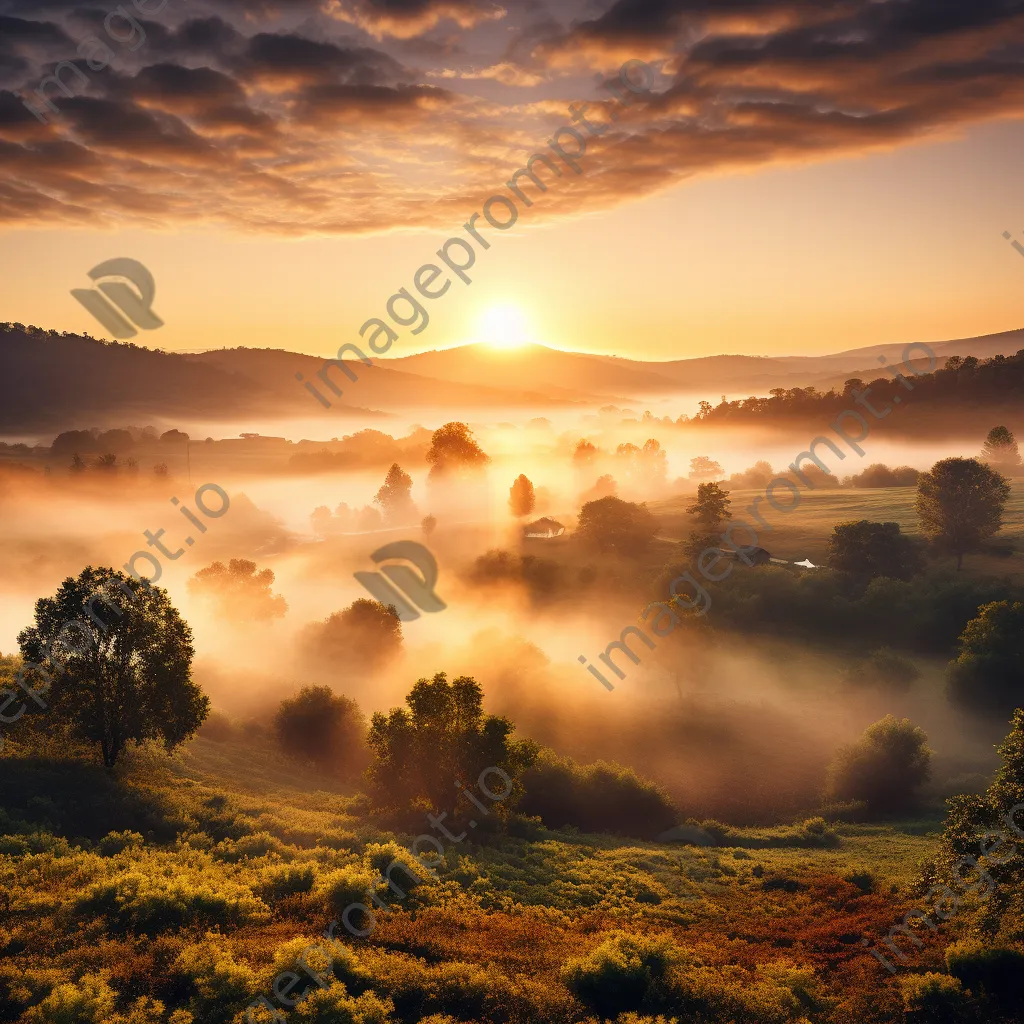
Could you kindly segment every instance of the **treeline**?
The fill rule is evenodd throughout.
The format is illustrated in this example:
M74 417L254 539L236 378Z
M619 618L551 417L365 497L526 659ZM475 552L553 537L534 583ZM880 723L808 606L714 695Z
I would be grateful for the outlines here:
M721 401L716 407L706 401L701 402L699 412L688 422L695 424L746 422L765 418L790 419L818 418L828 422L845 409L855 408L855 394L870 388L869 400L880 411L889 404L894 394L902 394L907 402L912 399L914 409L957 406L979 408L1018 404L1024 387L1024 349L1011 356L997 355L983 361L973 356L951 356L942 368L916 377L910 372L903 374L913 391L907 391L891 377L881 376L868 382L856 377L847 380L841 391L833 389L823 393L814 388L777 388L770 391L768 397L752 397L731 401Z

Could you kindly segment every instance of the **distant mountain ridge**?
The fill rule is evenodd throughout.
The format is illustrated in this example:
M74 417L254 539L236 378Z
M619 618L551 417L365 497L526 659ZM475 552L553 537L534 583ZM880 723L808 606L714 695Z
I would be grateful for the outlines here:
M140 416L176 419L228 420L249 417L308 417L319 412L364 423L415 411L450 418L519 409L642 403L644 399L674 395L717 399L720 394L765 394L776 387L816 386L824 390L850 376L877 376L880 355L891 364L902 361L903 344L879 345L821 356L767 357L727 355L656 362L564 351L537 345L502 352L481 344L392 358L374 357L374 366L350 363L359 380L353 382L321 358L277 349L236 348L183 354L0 323L0 431L56 431L100 424L115 426ZM1013 354L1024 346L1024 328L987 336L934 343L930 346L942 362L950 355L987 357ZM298 374L315 385L333 406L329 412L295 379ZM326 376L344 394L339 398L323 380Z

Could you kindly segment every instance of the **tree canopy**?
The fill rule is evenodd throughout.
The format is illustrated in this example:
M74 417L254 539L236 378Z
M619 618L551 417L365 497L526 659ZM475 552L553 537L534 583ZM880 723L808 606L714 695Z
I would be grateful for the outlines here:
M1012 472L1018 470L1022 464L1016 440L1012 432L1006 426L996 426L989 431L982 449L981 458L1000 472Z
M87 567L78 577L65 579L54 598L40 598L35 605L35 623L18 634L26 678L52 680L49 696L53 714L69 724L74 735L100 746L105 766L113 766L127 743L159 738L170 750L192 736L209 714L209 700L190 676L193 651L191 630L171 604L165 591L111 569Z
M827 547L828 566L834 569L868 577L885 577L907 581L922 569L923 561L909 537L902 534L899 525L893 522L883 523L860 520L836 525Z
M727 518L731 518L729 492L723 489L718 483L707 482L699 484L695 501L686 510L687 514L693 516L699 526L708 532L719 531Z
M522 517L530 515L536 506L536 498L533 483L522 473L514 482L510 490L509 506L513 516Z
M1010 493L1009 484L1000 474L976 459L954 457L941 460L919 479L916 508L923 530L937 545L957 555L957 570L962 566L963 555L997 532L1001 527L1003 510Z
M411 496L412 478L396 463L390 467L384 483L377 492L374 501L383 511L384 521L391 525L406 525L415 521L419 514Z
M858 742L839 749L828 770L827 796L842 801L863 801L871 811L889 812L905 810L914 804L917 789L930 777L932 751L927 747L927 735L907 719L898 720L890 714L867 728Z
M1024 603L1004 600L981 605L976 617L970 620L960 637L958 656L949 669L950 696L963 706L1001 716L1008 715L1020 705L1024 675Z
M282 596L273 594L271 590L276 577L272 570L266 569L257 572L257 565L254 561L243 559L231 559L226 567L220 561L198 571L187 583L189 593L212 600L220 617L245 621L267 621L285 616L288 604Z
M445 673L437 673L432 679L420 678L405 699L406 707L373 714L368 741L374 758L367 773L373 795L381 806L404 810L424 802L430 807L454 811L460 786L473 789L482 771L492 767L502 769L513 781L513 792L494 809L498 817L505 817L522 793L521 777L536 757L537 747L529 741L513 741L514 724L508 719L485 714L482 689L473 678L462 676L449 681Z
M584 504L579 514L577 525L577 536L603 550L614 549L626 554L635 554L644 550L656 533L657 523L645 504L631 503L615 497L604 497Z
M434 479L453 474L462 474L478 472L489 463L490 459L477 442L467 424L460 422L451 422L434 431L426 458L431 467L430 477Z
M292 757L314 763L321 771L335 771L344 776L352 776L363 768L366 762L366 720L355 701L343 695L335 695L328 686L305 687L296 695L281 702L274 719L274 728L280 747Z
M347 669L360 670L380 667L392 659L401 651L403 639L401 623L395 608L361 597L343 610L333 614L324 621L307 626L300 639L303 652L321 667L335 671Z

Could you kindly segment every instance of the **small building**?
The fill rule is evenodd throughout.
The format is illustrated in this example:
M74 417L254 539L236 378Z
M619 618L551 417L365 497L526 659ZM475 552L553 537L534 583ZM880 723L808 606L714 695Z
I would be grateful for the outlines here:
M524 537L530 539L549 539L564 535L565 529L563 525L552 519L545 517L523 527Z

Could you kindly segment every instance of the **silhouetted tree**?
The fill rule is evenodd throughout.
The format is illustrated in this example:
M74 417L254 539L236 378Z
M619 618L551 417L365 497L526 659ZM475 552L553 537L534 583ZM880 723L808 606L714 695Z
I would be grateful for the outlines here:
M429 538L435 530L437 525L437 520L433 515L429 515L424 517L421 524L421 528L425 536Z
M459 422L450 422L434 432L426 460L431 465L430 478L435 479L454 473L462 474L478 472L489 463L490 459L475 440L467 424Z
M406 707L373 714L368 741L374 758L366 774L372 794L380 806L403 809L422 802L450 813L455 809L459 786L470 790L479 798L478 781L486 768L499 768L511 782L512 790L497 803L484 804L489 813L504 819L522 794L521 777L536 757L536 744L511 739L515 727L509 719L484 714L481 686L472 677L459 677L449 682L445 673L438 673L431 679L419 678L406 698ZM509 787L497 773L491 773L483 780L492 792L505 790ZM478 820L482 812L477 809L470 815Z
M531 514L535 508L536 500L533 484L525 475L521 474L514 482L510 490L509 505L513 516L521 518Z
M923 568L923 559L909 537L903 535L897 523L881 523L862 520L836 524L827 547L827 560L830 568L872 578L879 577L908 580Z
M627 502L615 497L606 497L585 504L579 514L576 534L584 541L595 545L601 550L614 549L627 554L637 554L645 549L657 531L657 522L645 505Z
M360 597L347 608L328 617L325 621L307 626L299 639L303 650L321 666L336 670L344 668L359 671L380 667L390 661L402 650L402 628L395 607Z
M389 470L384 483L375 496L374 501L383 511L384 520L389 524L404 525L415 521L418 513L411 496L412 482L411 476L403 471L396 462Z
M322 771L334 771L344 776L356 776L366 765L369 759L366 744L367 722L358 705L348 697L334 694L327 686L304 687L297 695L282 702L274 718L274 727L278 742L284 752L295 758L311 762Z
M166 463L159 463L153 466L154 475L158 478L163 479L169 477L169 469Z
M85 471L86 465L80 454L76 452L73 456L69 469L71 473L79 474Z
M190 593L213 600L221 617L244 621L267 621L285 616L287 604L284 598L270 592L276 577L272 570L266 569L257 572L256 562L243 559L231 559L227 567L218 561L199 571L188 581L187 587Z
M927 747L927 735L907 719L898 720L889 715L867 728L859 741L839 749L828 770L827 797L842 801L863 801L871 811L890 812L905 810L912 806L916 798L916 790L929 779L932 751Z
M596 459L599 454L599 449L589 441L585 439L581 439L576 446L573 457L573 461L578 465L588 464Z
M924 533L940 546L956 554L958 572L962 566L963 555L997 532L1001 527L1003 510L1010 493L1010 486L1002 476L978 460L955 457L941 460L919 479L916 508Z
M729 492L724 490L718 483L703 483L698 486L696 499L686 510L687 514L693 516L701 528L706 532L720 531L726 520L731 518Z
M699 456L691 459L690 467L689 478L697 480L719 477L724 475L721 465L706 456Z
M1012 432L1004 426L996 426L989 431L982 449L981 458L1000 472L1013 472L1021 467L1021 459L1016 441Z
M958 657L949 666L950 695L962 706L1002 716L1011 713L1021 702L1021 695L1024 690L1024 604L1005 600L981 605L976 617L970 620L960 637Z
M127 743L160 738L170 750L193 735L209 713L209 700L191 678L192 632L168 599L167 592L108 568L88 568L76 578L66 578L54 598L41 598L35 605L35 624L18 635L27 678L53 682L48 697L54 714L71 724L72 731L86 741L100 745L105 766L113 766Z

